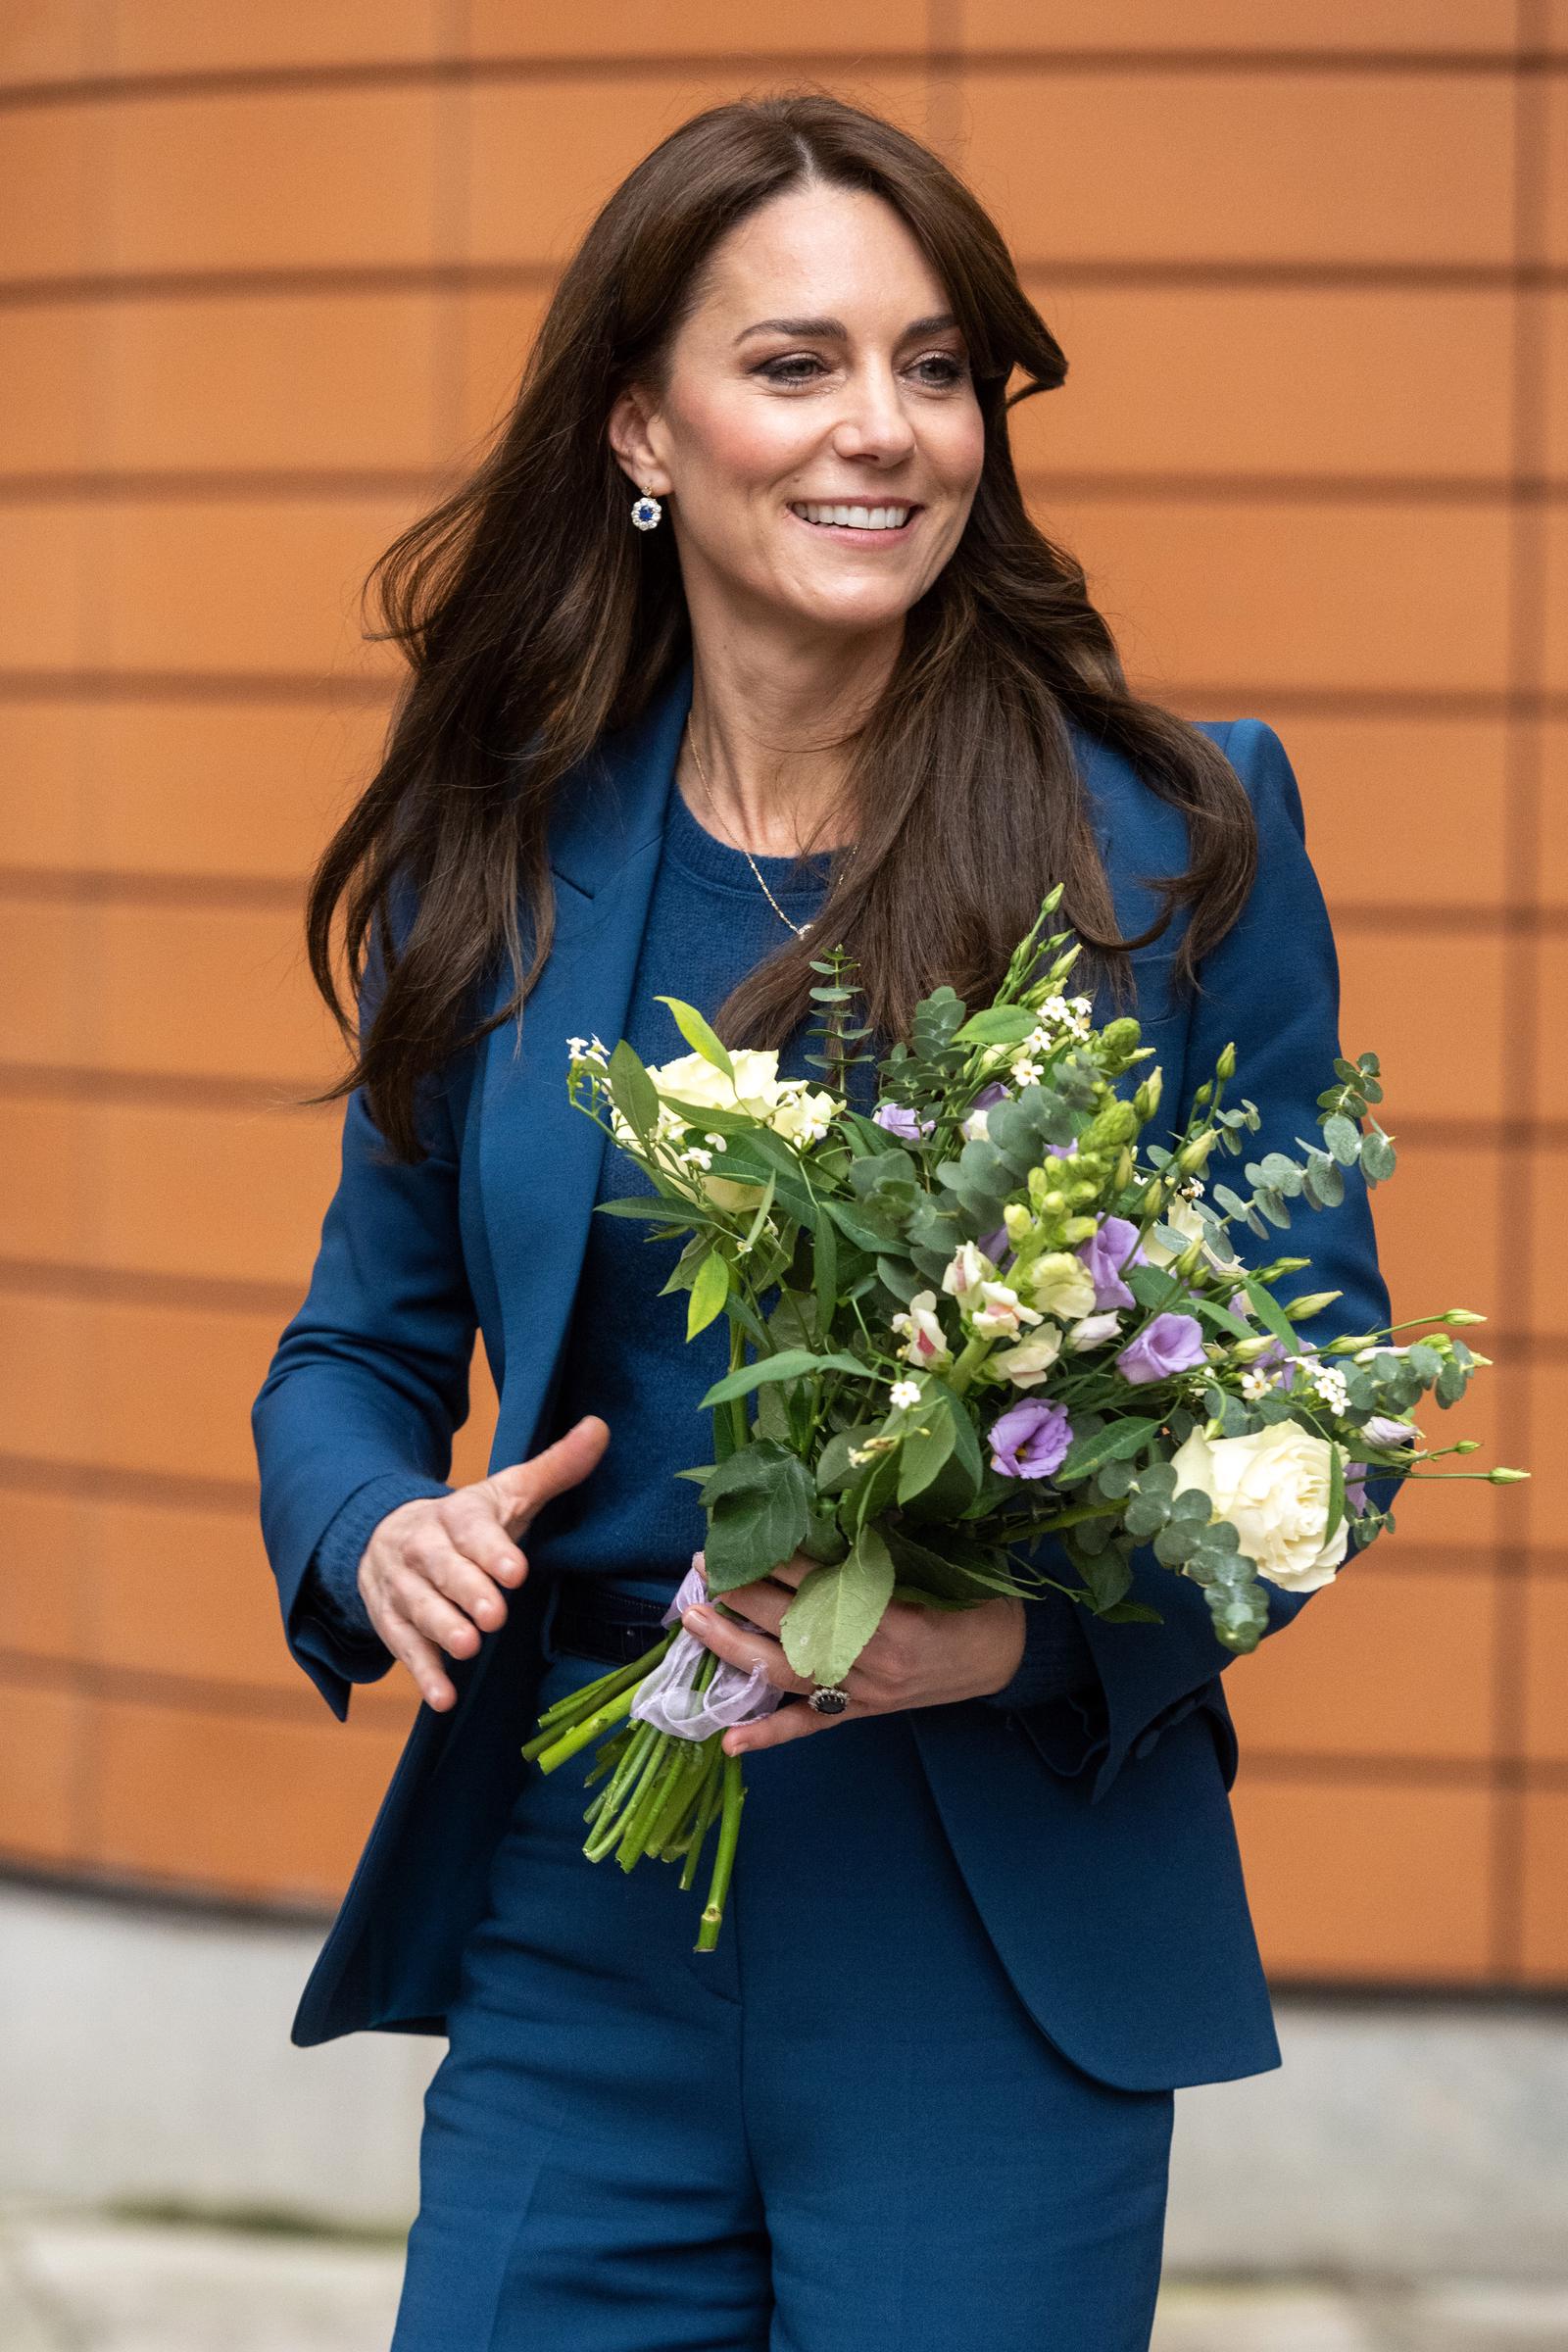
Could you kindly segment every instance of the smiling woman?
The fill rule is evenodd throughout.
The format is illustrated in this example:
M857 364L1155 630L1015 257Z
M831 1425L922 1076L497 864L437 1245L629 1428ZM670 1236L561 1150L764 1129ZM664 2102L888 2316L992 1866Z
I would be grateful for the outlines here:
M1084 987L1135 998L1174 1075L1254 1030L1250 1069L1283 1139L1301 1124L1337 1048L1335 957L1284 751L1256 722L1193 724L1132 692L1079 564L1027 515L1008 446L1009 404L1061 383L1067 364L988 215L942 161L896 125L813 92L721 105L681 125L614 190L559 281L510 415L469 480L394 544L377 567L385 619L411 665L382 764L312 877L308 946L320 988L353 1041L342 1170L307 1300L282 1336L254 1411L264 1525L293 1653L341 1714L349 1686L404 1665L425 1703L295 2027L300 2041L368 2027L449 2034L427 2097L421 2187L393 2352L891 2347L1145 2351L1158 2281L1173 2088L1278 2063L1227 1807L1229 1729L1202 1594L1174 1577L1169 1622L1083 1630L1065 1600L892 1611L858 1657L847 1711L804 1709L776 1636L802 1555L754 1590L750 1630L712 1620L704 1643L775 1682L785 1701L747 1734L751 1815L719 1951L693 1955L688 1903L674 1884L584 1861L578 1782L520 1762L535 1712L647 1642L701 1542L702 1395L727 1368L720 1322L685 1344L662 1254L592 1207L637 1184L564 1103L567 1039L625 1036L649 1064L672 1048L660 1003L679 997L784 1078L806 1077L819 941L850 953L879 1045L939 986L986 1003L1054 882ZM490 1474L466 1488L446 1481L478 1326L502 1394ZM1346 1313L1385 1315L1365 1203L1348 1187L1338 1225ZM359 1029L335 994L333 935L343 912Z

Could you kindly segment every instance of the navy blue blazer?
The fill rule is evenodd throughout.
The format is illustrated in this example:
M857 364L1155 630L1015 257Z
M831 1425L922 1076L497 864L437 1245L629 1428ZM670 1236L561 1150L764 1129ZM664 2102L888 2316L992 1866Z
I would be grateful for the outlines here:
M622 1034L691 684L688 664L630 728L605 741L563 794L552 845L558 936L521 1024L503 1024L430 1082L419 1116L430 1154L417 1168L390 1162L358 1089L345 1104L341 1167L306 1298L280 1338L253 1409L262 1525L291 1652L340 1720L352 1686L387 1673L392 1652L337 1634L314 1605L307 1571L319 1539L341 1511L368 1530L401 1500L447 1492L453 1434L467 1414L470 1348L480 1329L500 1401L491 1467L518 1462L543 1443L595 1193L602 1137L565 1097L566 1037ZM1275 2067L1280 2058L1229 1806L1238 1751L1221 1677L1231 1658L1216 1642L1200 1589L1137 1552L1135 1593L1161 1610L1162 1624L1084 1622L1102 1686L1090 1705L1059 1701L1016 1712L970 1700L910 1710L912 1734L960 1868L1011 1981L1043 2030L1076 2065L1110 2084L1141 2090L1236 2078ZM519 1788L541 1668L542 1576L508 1595L508 1619L469 1659L443 1659L459 1698L446 1712L421 1705L291 2029L301 2046L363 2029L442 2034L466 1937L484 1905L490 1861ZM1172 1124L1229 1039L1239 1057L1232 1098L1255 1101L1263 1120L1247 1156L1316 1139L1315 1102L1340 1049L1338 957L1289 759L1269 725L1247 719L1205 724L1252 797L1260 832L1258 876L1240 921L1202 962L1206 996L1190 1008L1167 986L1186 912L1134 959L1143 1034L1162 1069ZM1124 934L1145 929L1156 905L1138 877L1183 870L1186 823L1117 756L1075 729L1075 746ZM1390 1315L1364 1178L1349 1169L1342 1203L1317 1213L1298 1202L1291 1234L1263 1246L1239 1229L1238 1249L1255 1264L1283 1248L1312 1252L1312 1286L1343 1294L1310 1327L1315 1340L1385 1325ZM1271 1635L1304 1600L1270 1588ZM361 1008L368 1023L380 978L372 957ZM1399 1482L1384 1477L1368 1493L1386 1508Z

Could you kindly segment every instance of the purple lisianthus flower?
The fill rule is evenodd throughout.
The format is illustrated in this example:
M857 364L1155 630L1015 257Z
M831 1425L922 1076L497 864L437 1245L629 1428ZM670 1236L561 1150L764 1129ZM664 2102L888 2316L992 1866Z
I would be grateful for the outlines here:
M871 1114L873 1122L901 1140L911 1142L921 1140L931 1133L931 1123L919 1121L911 1107L896 1103L880 1103Z
M1345 1493L1348 1505L1357 1515L1364 1513L1367 1507L1364 1482L1367 1474L1368 1466L1365 1462L1348 1462L1345 1471Z
M1060 1465L1072 1442L1073 1434L1066 1409L1058 1403L1024 1398L1001 1414L990 1430L991 1467L999 1474L1009 1478L1037 1479L1051 1476Z
M1397 1447L1416 1444L1420 1434L1415 1424L1376 1413L1369 1417L1362 1430L1363 1437L1374 1446L1382 1447Z
M1134 1384L1153 1383L1205 1363L1201 1325L1193 1317L1167 1310L1157 1315L1114 1359L1125 1380Z
M1096 1233L1074 1250L1089 1272L1096 1286L1096 1311L1134 1306L1138 1302L1117 1270L1126 1262L1134 1265L1150 1263L1147 1252L1137 1238L1138 1228L1130 1219L1108 1214L1102 1220Z

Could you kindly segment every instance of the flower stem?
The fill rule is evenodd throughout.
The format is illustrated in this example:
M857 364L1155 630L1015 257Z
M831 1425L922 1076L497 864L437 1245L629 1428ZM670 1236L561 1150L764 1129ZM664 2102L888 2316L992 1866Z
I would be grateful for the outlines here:
M745 1792L740 1756L725 1755L722 1769L723 1790L719 1838L708 1900L703 1914L696 1951L710 1951L715 1948L734 1862Z
M522 1750L524 1756L537 1761L542 1772L552 1772L628 1713L635 1693L635 1686L628 1686L573 1726L558 1733L555 1728L529 1741Z

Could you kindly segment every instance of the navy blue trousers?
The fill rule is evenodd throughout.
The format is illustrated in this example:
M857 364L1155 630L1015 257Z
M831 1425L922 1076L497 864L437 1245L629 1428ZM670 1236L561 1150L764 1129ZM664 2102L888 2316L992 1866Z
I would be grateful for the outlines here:
M1073 2067L1040 2031L1005 1976L953 1856L906 1723L897 1713L844 1723L748 1758L740 1848L717 1951L693 1951L712 1842L688 1892L673 1864L585 1859L583 1761L527 1776L495 1858L487 1907L467 1942L445 2053L427 2088L419 2189L392 2352L1148 2352L1160 2267L1174 2094L1112 2088ZM548 1650L541 1707L606 1670L599 1661ZM1042 1934L1049 1934L1051 1886L1041 1884Z

